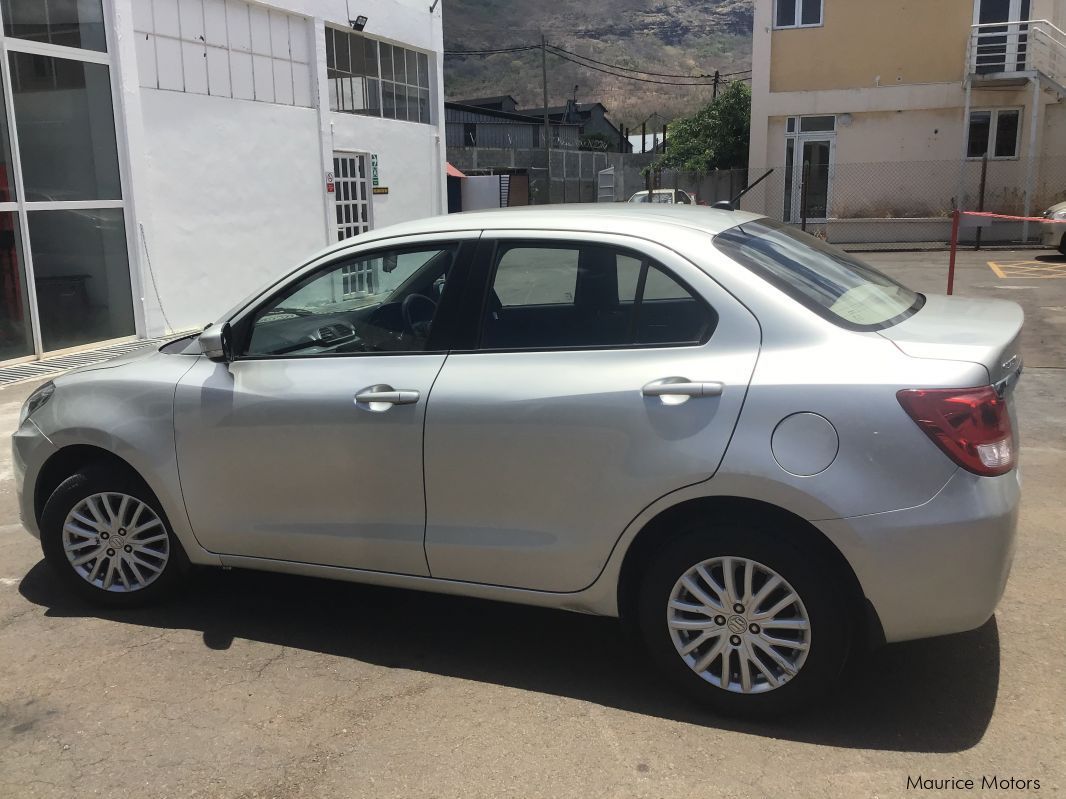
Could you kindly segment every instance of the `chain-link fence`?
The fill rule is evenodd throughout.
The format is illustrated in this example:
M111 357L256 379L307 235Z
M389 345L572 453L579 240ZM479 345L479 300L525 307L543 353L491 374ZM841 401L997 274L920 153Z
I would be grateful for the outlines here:
M953 208L1038 217L1049 205L1066 200L1066 156L1039 159L1031 163L1026 159L1010 159L850 163L824 162L829 151L812 151L802 167L778 166L743 199L741 207L802 227L817 236L852 249L919 249L946 246L949 239ZM530 204L604 202L624 202L637 192L653 189L681 189L706 206L738 196L749 183L760 179L764 170L720 170L698 173L654 169L655 155L553 150L548 164L543 150L449 148L449 160L461 170L475 174L493 170L524 170L530 177ZM1041 236L1040 223L998 222L984 229L963 227L960 239L963 243L1004 244L1032 243Z
M1066 199L1066 157L1038 159L1031 166L1028 160L987 160L818 164L808 162L801 168L777 167L769 177L753 189L742 203L743 208L797 225L831 242L857 249L903 249L945 246L950 238L952 210L981 210L1003 214L1039 216L1048 206ZM1040 223L1004 222L985 228L964 228L959 239L965 243L999 244L1030 243L1040 237ZM752 172L752 181L760 176Z

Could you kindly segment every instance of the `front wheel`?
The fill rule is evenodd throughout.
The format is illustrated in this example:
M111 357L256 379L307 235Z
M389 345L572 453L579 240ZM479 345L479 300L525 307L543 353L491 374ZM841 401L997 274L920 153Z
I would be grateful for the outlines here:
M85 468L63 482L48 499L41 516L41 541L46 560L63 583L71 590L89 601L113 607L134 607L155 601L171 590L186 570L188 562L153 494L139 479L118 469L97 465Z
M763 529L728 525L711 530L694 529L667 544L645 574L639 598L639 620L643 638L652 658L674 685L712 709L725 714L759 717L789 712L813 702L833 684L843 668L848 652L851 616L833 574L814 555Z

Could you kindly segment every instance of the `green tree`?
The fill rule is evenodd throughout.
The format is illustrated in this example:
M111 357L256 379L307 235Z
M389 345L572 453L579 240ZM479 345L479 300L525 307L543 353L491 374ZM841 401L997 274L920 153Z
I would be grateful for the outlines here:
M677 121L668 126L667 151L656 163L656 167L695 172L703 172L715 169L742 168L747 166L749 146L751 91L743 81L732 82L720 95L718 99L692 116Z

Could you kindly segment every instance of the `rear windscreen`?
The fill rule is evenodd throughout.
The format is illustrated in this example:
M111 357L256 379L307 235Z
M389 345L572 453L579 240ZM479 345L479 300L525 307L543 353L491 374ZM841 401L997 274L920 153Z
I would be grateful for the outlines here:
M770 219L760 219L725 230L713 239L716 248L793 298L825 318L843 327L854 330L878 330L896 324L919 310L925 302L923 297L881 273L860 259L812 236Z

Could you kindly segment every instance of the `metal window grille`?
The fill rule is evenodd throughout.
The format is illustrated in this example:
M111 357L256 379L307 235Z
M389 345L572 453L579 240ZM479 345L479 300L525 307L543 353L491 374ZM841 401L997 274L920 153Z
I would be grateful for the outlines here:
M371 192L368 172L368 156L364 154L335 153L334 162L335 201L338 242L371 230L370 213ZM342 290L345 295L375 292L375 274L370 261L361 261L342 269Z

